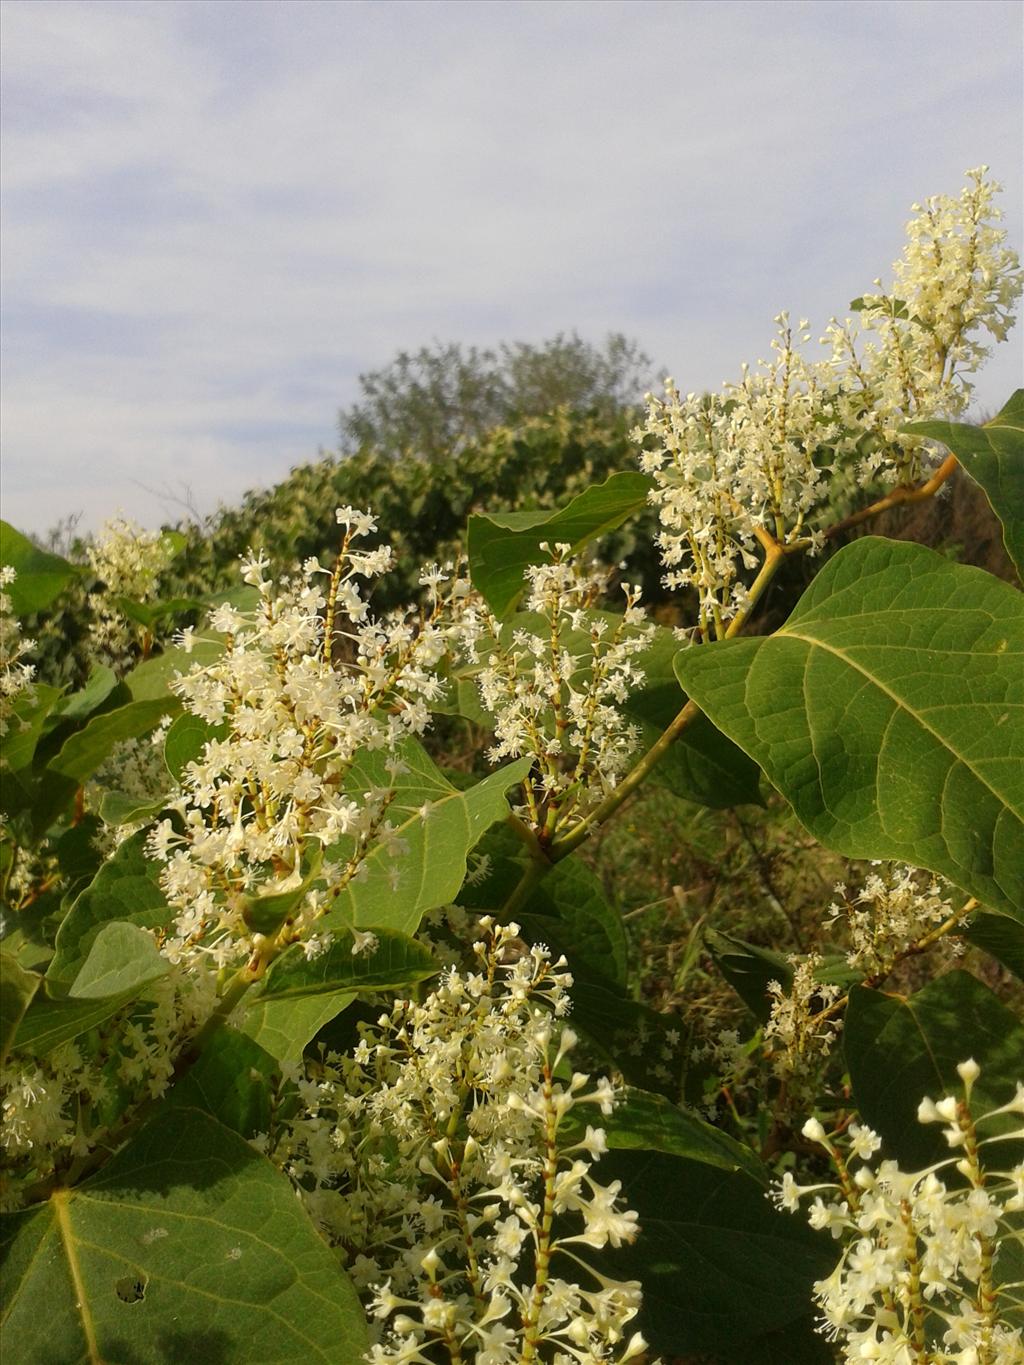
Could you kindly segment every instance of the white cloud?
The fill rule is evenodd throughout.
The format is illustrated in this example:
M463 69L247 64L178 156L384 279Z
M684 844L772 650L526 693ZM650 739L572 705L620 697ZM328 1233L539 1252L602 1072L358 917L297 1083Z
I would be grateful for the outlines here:
M304 3L39 3L9 0L5 17L5 516L35 530L80 507L93 524L118 505L152 523L163 509L136 486L190 483L202 507L274 479L333 440L336 408L355 396L355 374L436 337L476 343L624 329L690 388L717 384L766 346L772 314L783 305L822 321L889 266L912 198L958 188L962 169L987 159L1004 178L1019 175L1021 140L1006 118L1007 98L1017 98L1019 7L1000 3L806 4L748 3ZM992 370L990 403L1014 383L1020 346ZM1020 240L1020 180L1007 196L1007 213Z

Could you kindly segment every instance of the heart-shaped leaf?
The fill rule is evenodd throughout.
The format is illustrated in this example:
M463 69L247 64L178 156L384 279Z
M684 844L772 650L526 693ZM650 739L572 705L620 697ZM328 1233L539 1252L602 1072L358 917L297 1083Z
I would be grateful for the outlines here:
M821 571L782 629L769 638L733 640L685 650L675 660L682 685L712 720L759 764L808 829L826 845L852 857L901 860L946 876L991 907L1024 919L1024 639L1024 597L1005 582L916 545L867 537L841 550Z

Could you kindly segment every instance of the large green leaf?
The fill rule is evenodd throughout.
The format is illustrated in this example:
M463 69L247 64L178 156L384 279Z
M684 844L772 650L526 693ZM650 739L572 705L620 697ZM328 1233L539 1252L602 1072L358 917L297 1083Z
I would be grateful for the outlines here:
M569 857L557 864L529 898L523 911L515 915L528 942L547 942L554 957L564 954L573 972L585 971L591 979L604 979L623 987L627 980L628 944L620 913L607 902L600 880L592 870L577 857Z
M351 991L338 991L333 993L296 997L275 998L255 995L246 1001L240 1018L236 1020L238 1028L278 1062L293 1062L300 1059L307 1044L357 997Z
M215 1362L219 1365L243 1365L256 1359L269 1365L357 1362L367 1347L365 1319L353 1288L298 1203L289 1181L236 1134L198 1110L171 1108L148 1125L100 1174L75 1189L57 1191L46 1204L6 1218L3 1237L5 1297L1 1340L7 1365L55 1365L59 1362Z
M990 990L967 972L955 971L941 977L907 999L862 987L852 987L843 1033L845 1056L858 1108L866 1123L883 1137L887 1155L897 1158L906 1169L920 1169L946 1156L949 1151L938 1124L920 1125L916 1116L921 1099L961 1093L962 1085L955 1067L972 1056L982 1069L971 1098L976 1114L1012 1099L1015 1083L1024 1079L1024 1023Z
M113 670L103 665L97 665L92 668L86 681L81 689L64 698L57 710L62 719L77 721L83 720L92 715L115 691L119 686L117 678ZM122 689L127 701L127 689Z
M335 932L346 927L394 929L407 934L414 933L424 912L454 901L464 880L468 854L489 827L508 815L506 791L524 779L532 764L529 757L508 764L464 792L457 790L446 780L419 745L408 741L399 751L408 771L395 778L396 797L389 811L403 847L397 854L385 843L373 850L362 864L362 870L336 900L323 925ZM384 755L372 752L361 756L348 781L353 790L388 787L392 781L384 766Z
M180 780L187 764L198 759L210 739L224 739L227 733L227 724L214 725L191 713L185 712L174 720L168 729L164 743L164 759L167 767L174 780Z
M8 733L4 736L0 768L4 773L4 786L9 780L9 774L18 772L31 764L46 722L61 697L61 689L44 684L35 684L31 693L17 701L13 707L13 714L8 723ZM3 804L5 809L10 809L5 790Z
M961 937L974 946L983 949L1024 982L1024 924L1007 916L985 912L981 912L971 917L967 925L959 932Z
M841 550L818 575L783 628L770 638L727 641L681 652L675 666L682 685L716 724L758 762L810 831L825 844L849 856L901 860L945 875L985 903L1020 918L1024 914L1024 599L1013 588L978 569L961 566L917 545L865 538Z
M928 437L943 444L954 454L961 465L982 488L1002 525L1006 548L1019 573L1024 577L1024 389L1018 389L998 414L980 427L942 421L928 421L912 423L901 428L904 433Z
M14 957L5 952L0 952L0 1066L6 1060L17 1030L39 987L42 983L42 976L24 969Z
M224 644L215 638L204 638L196 640L190 651L180 647L173 647L138 664L122 680L136 702L164 699L168 694L169 685L177 675L187 674L195 664L207 665L224 652Z
M604 1272L643 1283L643 1310L636 1322L653 1352L674 1356L703 1351L721 1353L728 1361L760 1361L750 1344L754 1339L807 1317L814 1281L824 1277L836 1262L831 1241L813 1233L802 1218L776 1211L765 1196L764 1186L743 1172L722 1170L705 1162L684 1159L664 1151L611 1151L596 1168L602 1183L613 1177L623 1182L622 1200L638 1212L641 1234L633 1245L602 1251L601 1267Z
M59 1046L103 1024L136 998L138 992L133 988L119 995L88 999L53 998L45 989L37 992L16 1029L13 1046L16 1051L36 1057L43 1057Z
M163 810L169 798L164 796L153 799L130 795L121 791L107 790L100 796L99 813L103 824L110 826L117 826L136 823L140 821L149 821Z
M138 738L152 731L166 714L181 705L174 697L167 695L153 700L134 701L116 709L91 718L83 728L69 737L49 765L56 772L82 783L101 767L117 744L125 740Z
M587 488L564 507L556 511L497 513L470 516L468 523L467 544L471 580L499 618L512 609L524 590L524 573L529 565L547 562L549 557L540 547L541 543L566 543L576 549L614 529L644 508L652 482L647 476L633 472L622 472L611 475L604 483Z
M160 928L170 921L172 913L158 884L160 865L145 856L146 831L141 831L120 845L112 858L103 865L90 885L79 894L57 933L54 956L46 975L52 986L68 989L85 960L100 929L110 921L125 920L143 929Z
M357 992L366 991L399 990L435 975L441 968L424 945L405 935L388 929L381 928L374 931L375 942L365 950L358 950L352 933L340 933L321 954L308 961L301 946L297 945L287 951L270 969L263 993L263 999L293 999L315 995L334 994L341 990Z
M45 610L78 571L76 567L57 555L41 550L26 537L5 521L0 521L0 565L14 567L17 575L16 580L4 590L11 600L13 614L18 617Z
M206 1040L198 1057L168 1094L168 1102L175 1105L200 1109L247 1139L269 1131L271 1119L271 1079L277 1071L276 1060L251 1038L230 1025L223 1025Z
M99 999L139 990L168 971L170 964L160 953L151 934L134 924L123 920L116 920L103 925L93 939L87 956L70 987L68 994L71 999Z
M695 1115L684 1111L661 1095L628 1087L610 1117L600 1119L609 1149L658 1151L729 1171L744 1171L764 1187L768 1182L767 1173L762 1163L749 1148Z

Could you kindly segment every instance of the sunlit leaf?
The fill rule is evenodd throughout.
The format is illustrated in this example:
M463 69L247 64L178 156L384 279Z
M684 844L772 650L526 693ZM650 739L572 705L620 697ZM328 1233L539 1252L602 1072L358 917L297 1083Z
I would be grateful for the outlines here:
M40 549L21 533L5 521L0 521L0 565L11 566L16 570L16 579L3 590L10 599L13 614L20 617L44 610L78 572L77 568L59 556Z
M48 980L59 988L68 989L81 968L100 929L110 921L126 920L143 929L161 928L171 920L172 913L158 884L161 865L145 856L146 831L141 831L121 844L113 855L100 869L92 883L79 894L63 922L57 935L55 954L47 973Z
M97 999L139 990L168 971L170 963L160 954L151 934L129 922L119 920L103 925L93 939L87 956L70 987L68 994L71 999Z
M541 543L568 543L574 550L614 529L645 507L652 480L640 473L622 472L611 475L604 483L589 487L558 511L494 513L469 517L467 543L471 580L499 618L512 609L525 588L524 574L528 566L549 561L548 553L540 549Z
M947 446L966 471L983 489L993 510L1002 524L1005 546L1019 573L1024 577L1024 389L1018 389L994 418L980 426L940 421L928 421L912 423L901 428L904 433L928 437Z
M263 994L265 1000L306 997L312 995L335 994L340 990L363 991L398 990L437 974L439 966L425 946L404 934L381 928L375 930L369 947L361 948L350 932L338 935L325 951L308 960L299 944L288 950L273 966L269 972Z
M920 1125L916 1111L922 1098L938 1099L963 1091L956 1065L972 1057L982 1069L971 1096L978 1113L1011 1100L1016 1082L1024 1080L1024 1023L990 990L967 972L956 971L941 976L907 999L862 987L852 988L843 1031L845 1055L858 1108L866 1123L884 1138L886 1155L896 1157L904 1168L918 1170L948 1155L949 1150L939 1124Z
M49 1362L217 1361L219 1365L243 1365L256 1359L281 1365L360 1360L367 1347L365 1319L352 1286L297 1201L291 1183L235 1133L196 1109L170 1108L142 1131L101 1173L73 1190L57 1190L45 1204L3 1219L5 1301L0 1339L5 1360Z
M866 538L843 549L822 569L783 628L771 637L728 641L683 651L675 662L680 681L713 722L757 761L809 830L826 845L848 856L897 859L945 875L979 900L1018 918L1024 916L1024 631L1024 599L1015 589L978 569L958 565L918 545Z

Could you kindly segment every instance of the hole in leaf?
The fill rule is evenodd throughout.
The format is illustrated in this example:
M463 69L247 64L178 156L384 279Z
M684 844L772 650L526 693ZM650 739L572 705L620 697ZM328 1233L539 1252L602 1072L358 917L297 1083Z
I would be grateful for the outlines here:
M117 1297L123 1302L129 1304L139 1302L144 1299L147 1282L147 1278L141 1274L128 1274L115 1281L114 1288Z

